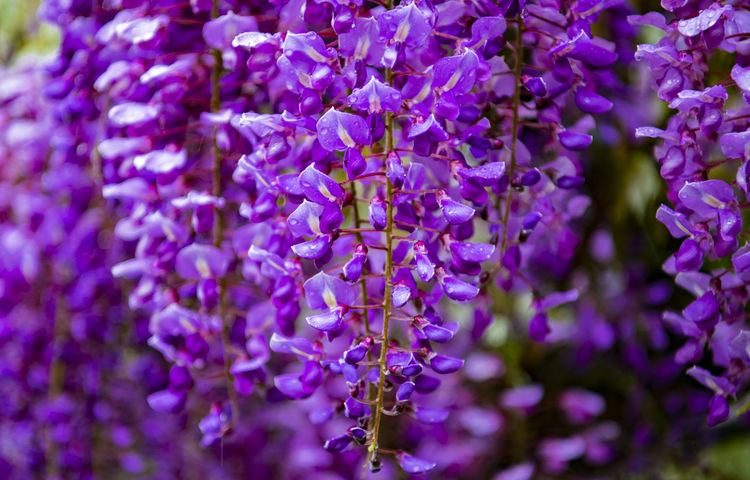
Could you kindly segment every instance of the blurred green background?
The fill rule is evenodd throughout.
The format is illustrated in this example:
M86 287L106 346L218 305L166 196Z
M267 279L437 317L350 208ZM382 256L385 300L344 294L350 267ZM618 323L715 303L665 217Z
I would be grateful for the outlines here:
M36 12L41 0L0 0L0 63L6 65L20 58L26 53L48 54L54 51L59 41L58 31L52 26L38 22L36 18Z

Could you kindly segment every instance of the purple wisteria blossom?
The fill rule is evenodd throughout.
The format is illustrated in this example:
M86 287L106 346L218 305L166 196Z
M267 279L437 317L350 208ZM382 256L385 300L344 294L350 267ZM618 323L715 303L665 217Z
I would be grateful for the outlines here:
M633 17L632 22L646 24L661 30L663 36L657 45L640 45L635 55L649 67L660 97L673 110L665 130L643 127L635 133L642 137L656 137L662 139L655 152L668 188L668 197L675 209L662 205L656 215L673 237L682 239L680 247L664 264L664 270L675 277L675 282L696 298L679 313L667 311L664 319L673 324L680 323L677 333L689 337L676 356L678 363L693 364L700 360L706 350L713 352L713 363L721 376L714 376L701 367L693 366L687 372L716 394L708 407L708 424L713 425L727 421L731 416L728 404L745 385L750 361L747 353L730 348L744 339L744 309L748 296L747 285L743 278L744 265L741 259L744 251L743 211L747 204L747 184L745 172L747 161L748 104L745 45L750 26L750 18L741 2L698 4L694 2L668 2L663 5L676 16L668 25L661 14L653 13L648 17ZM727 53L734 64L724 80L711 79L709 70L712 58Z

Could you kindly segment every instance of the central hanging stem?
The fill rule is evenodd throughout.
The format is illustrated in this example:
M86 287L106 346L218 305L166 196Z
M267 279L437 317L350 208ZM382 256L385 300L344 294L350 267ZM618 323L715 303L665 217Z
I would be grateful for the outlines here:
M511 155L508 173L510 182L512 182L517 161L517 149L521 87L521 79L523 60L523 17L519 11L517 22L517 35L515 48L516 52L516 59L514 67L514 93L512 107L513 118L510 151ZM503 219L503 236L500 251L500 260L501 262L508 242L508 225L511 209L513 189L509 182Z
M361 222L359 211L359 206L357 200L356 181L350 182L350 189L353 199L352 205L353 209L353 216L354 228L358 230L355 233L355 237L360 244L364 244L364 240L362 235L358 228ZM363 305L369 305L369 298L367 290L367 277L363 273L359 282L361 287L362 301ZM375 390L371 387L371 383L367 382L367 398L371 403L370 407L372 417L375 417ZM364 309L362 313L365 329L365 333L368 337L372 336L372 332L369 319L369 309ZM368 348L367 353L367 358L368 364L372 364L373 360L372 350Z
M389 325L391 314L391 286L393 263L393 210L394 188L391 179L386 174L386 194L387 222L385 227L386 259L384 271L384 286L382 339L380 355L378 363L380 376L378 384L371 442L369 448L369 460L372 467L377 464L377 455L380 429L385 389L385 380L387 369L387 355L389 340ZM387 112L385 122L385 159L393 148L393 116L392 112ZM386 69L386 81L388 85L392 85L393 71ZM386 161L386 173L388 170L388 166Z
M219 300L217 311L222 327L222 340L224 355L224 372L227 384L227 388L231 411L231 425L234 425L237 420L239 413L238 405L231 372L231 359L229 351L230 339L229 326L225 320L226 286L226 278L218 278L217 285ZM220 199L223 195L222 172L222 154L217 142L218 126L214 125L212 129L212 154L213 158L212 173L212 195ZM222 55L220 50L212 48L213 65L211 73L211 88L210 111L215 114L221 110L220 91L220 81L222 73ZM224 216L220 207L214 206L213 243L215 247L221 248L224 235ZM213 0L213 4L211 17L214 19L219 17L219 0Z

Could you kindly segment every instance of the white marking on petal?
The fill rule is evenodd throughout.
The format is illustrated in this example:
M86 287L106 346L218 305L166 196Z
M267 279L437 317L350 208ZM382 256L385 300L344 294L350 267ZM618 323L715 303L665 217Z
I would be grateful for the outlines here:
M204 258L197 258L195 262L195 266L202 278L208 278L212 277L210 268L207 262Z
M316 62L319 63L323 63L327 60L325 56L324 56L318 52L312 47L310 46L306 46L304 51L308 56Z
M355 147L356 143L351 137L341 124L339 124L337 129L337 133L339 137L346 146L350 148Z
M399 24L398 28L394 37L396 42L404 42L408 36L411 26L408 21L408 17Z
M358 39L356 48L353 56L357 59L365 59L369 50L371 43L369 36L363 36Z
M701 197L702 200L709 205L714 206L712 207L720 208L724 206L724 203L719 200L715 197L709 194L708 194L703 193Z
M322 296L327 306L332 310L338 307L338 304L334 294L327 285L324 289Z

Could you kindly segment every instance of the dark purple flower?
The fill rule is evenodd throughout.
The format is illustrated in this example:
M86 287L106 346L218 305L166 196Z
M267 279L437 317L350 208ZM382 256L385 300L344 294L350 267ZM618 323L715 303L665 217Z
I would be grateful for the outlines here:
M728 404L723 395L714 395L710 401L707 422L709 426L715 426L728 420L731 412Z
M378 230L382 230L385 229L387 222L387 207L384 201L380 197L376 196L371 201L369 207L369 220L372 227Z
M543 342L551 331L549 327L547 315L543 312L536 313L530 320L528 329L530 338L538 342Z
M399 402L404 402L408 401L415 389L415 385L412 381L408 381L400 385L396 393L396 400Z
M415 258L417 275L424 282L429 282L434 277L435 271L435 265L429 258L427 248L424 242L419 241L414 243L413 249Z
M424 12L418 8L416 4L410 4L406 6L401 5L392 10L381 13L377 18L381 37L387 40L391 40L396 43L404 43L410 47L416 47L421 45L427 38L430 35L432 26ZM386 62L386 66L393 66L393 64Z
M378 21L371 17L357 17L351 30L345 33L339 34L340 51L342 55L365 61L370 65L380 65L385 48L385 41L381 39L380 30L378 25Z
M560 43L549 52L558 55L565 55L575 59L583 61L595 67L605 67L610 65L616 61L618 57L617 53L613 52L596 39L592 39L585 31L579 31L571 40Z
M593 140L593 136L570 130L564 130L558 134L558 138L563 146L571 150L577 151L584 150L589 147Z
M461 54L442 58L433 66L433 89L442 92L449 92L454 95L467 93L473 88L476 81L479 62L479 58L473 50L468 49Z
M311 240L299 243L291 246L291 250L297 255L302 258L311 259L319 259L325 256L329 251L331 243L331 238L327 235L318 237Z
M703 368L696 366L692 366L686 373L691 376L703 385L713 391L718 395L723 396L732 395L736 392L736 387L724 377L715 376Z
M331 452L341 452L345 450L352 442L352 436L345 434L335 437L331 438L326 441L324 445L324 450Z
M719 304L715 294L709 291L704 294L695 300L683 310L683 314L686 319L693 322L703 329L708 329L715 323L717 315L719 311Z
M430 365L433 370L437 373L444 374L452 373L460 369L464 365L465 361L462 359L455 358L442 355L436 355L430 359Z
M479 289L471 284L464 282L453 276L446 273L443 268L439 267L436 271L439 281L446 295L452 300L460 302L465 302L470 300L477 296Z
M449 341L453 338L454 332L446 328L441 327L436 325L429 324L424 326L422 330L426 337L432 341L439 343L445 343Z
M449 197L446 192L441 190L437 194L437 200L447 221L452 224L461 224L467 222L473 217L475 210L468 206L454 200Z
M358 244L354 249L351 259L344 265L343 270L344 276L347 281L352 282L358 281L362 273L365 262L367 258L367 247L363 244Z
M610 110L613 106L612 102L593 91L585 88L580 88L576 90L575 99L577 105L583 112L595 114L600 114Z
M679 197L686 207L691 209L705 218L710 218L716 215L718 209L726 208L727 204L734 200L734 194L730 185L720 180L708 180L700 182L690 182L685 184L679 193Z
M414 141L414 152L423 156L428 156L434 149L438 143L448 140L448 134L438 121L434 115L430 114L426 119L413 123L406 139Z
M703 252L697 242L691 238L687 238L682 244L679 250L675 254L675 266L678 271L687 271L698 270L701 266L703 262Z

